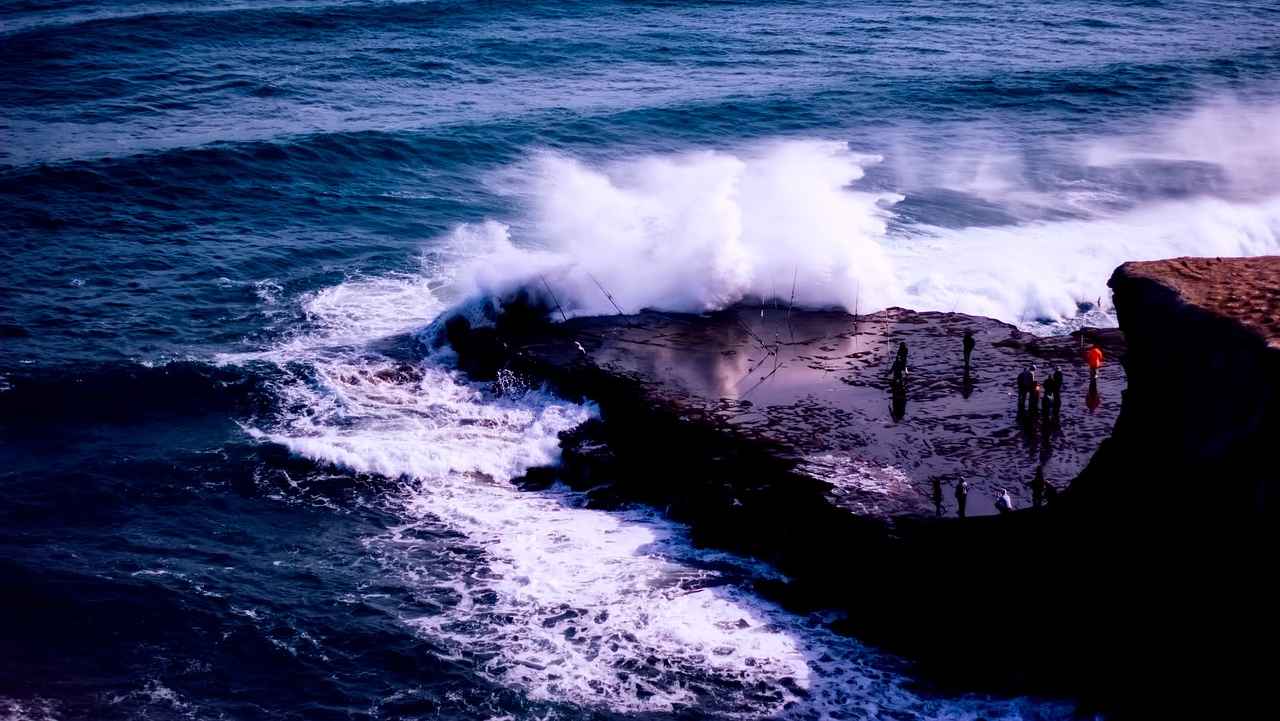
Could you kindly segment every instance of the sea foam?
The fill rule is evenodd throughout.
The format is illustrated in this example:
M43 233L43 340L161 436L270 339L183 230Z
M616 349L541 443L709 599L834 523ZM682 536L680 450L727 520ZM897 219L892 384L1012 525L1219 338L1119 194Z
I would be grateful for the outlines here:
M494 186L515 198L521 210L515 217L457 226L445 242L470 249L473 260L458 269L459 289L469 294L500 295L520 286L549 291L571 316L649 309L701 312L743 301L773 299L802 306L871 311L895 305L921 310L961 311L1018 323L1067 320L1106 297L1109 273L1121 262L1186 255L1235 256L1280 253L1280 142L1264 131L1280 117L1280 109L1218 102L1130 134L1057 143L1063 174L1097 179L1031 183L1023 160L1013 153L970 145L926 164L899 138L887 156L855 151L845 142L787 139L754 144L738 149L635 156L594 163L547 151L501 173ZM999 208L1002 222L934 223L925 215L898 212L908 199L942 191L969 196L972 204ZM884 177L871 184L866 172L884 163Z
M424 322L387 299L409 302L421 312L444 306L431 300L427 286L401 277L402 290L388 288L389 280L354 280L301 300L312 329L282 341L275 351L242 359L308 369L277 380L280 412L249 427L252 435L323 463L397 480L383 504L399 521L363 541L383 575L377 583L397 583L441 605L438 614L407 613L401 620L453 664L535 700L616 712L672 712L685 707L724 717L844 718L888 711L924 719L1067 718L1070 707L1025 699L934 696L914 690L902 663L825 629L819 619L793 615L751 593L751 579L777 577L767 566L729 554L694 548L684 527L665 520L654 508L607 512L585 508L582 495L557 487L544 492L520 491L511 481L530 467L556 463L559 434L596 415L594 407L564 401L535 388L500 392L468 381L435 356L411 363L383 356L374 349L385 334L400 334Z

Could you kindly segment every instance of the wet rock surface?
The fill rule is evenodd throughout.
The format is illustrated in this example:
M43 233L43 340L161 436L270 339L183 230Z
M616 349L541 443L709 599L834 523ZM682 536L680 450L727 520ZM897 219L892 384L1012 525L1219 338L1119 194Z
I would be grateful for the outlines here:
M1110 429L1125 377L1116 363L1106 365L1091 400L1078 337L1038 338L991 319L894 309L857 318L842 313L742 307L702 316L655 313L546 323L517 303L515 314L499 317L495 327L472 328L459 319L445 327L466 371L514 387L545 383L562 396L598 403L601 417L561 436L562 462L555 469L535 469L516 482L532 491L560 481L585 492L588 504L604 509L646 503L689 525L694 542L758 557L787 575L787 582L761 583L760 592L797 611L839 609L846 617L836 627L928 665L930 677L958 688L1083 694L1075 652L1043 656L1044 650L1076 644L1073 624L1036 635L1012 635L993 643L986 622L961 623L938 635L947 598L963 598L966 607L1007 614L1025 627L1040 614L981 570L993 558L1027 573L1019 581L1023 593L1043 594L1062 582L1056 573L1042 573L1044 559L1063 554L1061 513L1030 507L1029 481L1042 461L1059 488L1080 469ZM1015 378L1031 362L1044 371L1057 362L1066 378L1060 413L1018 417ZM908 343L906 393L896 395L890 368L900 342ZM969 518L956 519L953 483L960 474L970 481ZM1004 485L1014 497L1018 513L993 515L994 490ZM963 368L962 337L972 331L977 342L967 383ZM1118 331L1092 332L1114 358L1123 348ZM942 492L942 518L935 517L934 480Z
M1092 395L1080 336L1039 338L992 319L894 309L856 318L841 312L795 311L774 307L742 307L705 315L659 313L575 319L510 344L519 354L521 371L601 403L606 422L614 422L616 393L591 388L587 377L607 376L630 387L632 401L726 435L766 452L779 466L828 484L822 496L833 505L861 516L889 519L904 515L934 516L934 481L945 488L942 514L955 515L952 486L962 476L970 483L968 515L992 514L998 489L1007 488L1019 508L1033 504L1028 484L1042 463L1050 483L1063 487L1080 471L1114 424L1125 379L1119 363L1105 364ZM1056 363L1066 377L1060 412L1018 414L1015 378L1028 364L1036 364L1042 380ZM894 393L890 369L899 343L907 343L909 354L906 393ZM1086 332L1117 357L1123 342L1116 330ZM973 332L976 343L969 374L963 369L962 336ZM670 439L651 438L650 454L662 454Z

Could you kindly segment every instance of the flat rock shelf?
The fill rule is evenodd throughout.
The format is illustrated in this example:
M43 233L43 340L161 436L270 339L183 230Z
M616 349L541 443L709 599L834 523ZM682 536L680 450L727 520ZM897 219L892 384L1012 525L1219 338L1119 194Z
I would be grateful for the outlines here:
M578 318L531 333L500 332L511 356L508 365L532 382L546 382L601 404L606 424L624 420L629 406L682 420L682 426L714 431L767 455L773 462L758 469L782 467L825 484L824 499L838 507L865 517L934 516L934 481L944 489L942 515L955 516L952 486L962 476L970 485L969 515L991 515L997 489L1007 489L1019 508L1033 503L1028 483L1041 463L1051 484L1064 488L1083 468L1115 423L1126 378L1118 361L1124 340L1117 330L1088 330L1069 336L1037 337L995 320L952 313L922 313L896 308L858 317L835 311L803 311L772 307L739 307L703 315L649 312L628 316ZM1059 414L1018 416L1015 377L1028 364L1036 364L1042 380L1056 363L1066 380ZM1103 365L1094 394L1082 358L1083 334L1102 345L1113 362ZM907 392L896 397L891 389L890 366L901 341L910 348ZM650 454L665 455L663 439L654 436L660 424L624 422L628 432L646 435ZM962 336L972 331L976 344L968 377L963 369Z

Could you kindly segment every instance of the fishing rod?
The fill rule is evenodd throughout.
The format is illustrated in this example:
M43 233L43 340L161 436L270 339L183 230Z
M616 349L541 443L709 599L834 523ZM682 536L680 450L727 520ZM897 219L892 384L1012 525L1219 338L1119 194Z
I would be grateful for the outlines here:
M612 294L596 279L594 275L587 271L587 275L606 297L613 306L619 315L626 315L625 313L615 300Z
M545 276L540 274L539 276L547 290L565 322L567 322L567 316Z
M768 345L739 318L735 318L735 320L741 329L757 343L764 352L768 353L775 353L775 350L771 350Z

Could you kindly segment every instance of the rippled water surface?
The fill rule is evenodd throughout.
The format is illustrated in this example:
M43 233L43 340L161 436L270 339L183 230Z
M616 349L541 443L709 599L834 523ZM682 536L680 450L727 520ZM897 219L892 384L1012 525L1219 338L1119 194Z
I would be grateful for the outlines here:
M1069 717L1072 701L933 692L906 665L755 597L750 582L774 572L750 560L691 547L686 530L651 510L588 511L570 491L520 492L509 480L557 457L556 435L597 412L534 390L471 385L421 339L440 312L468 298L545 276L571 313L612 312L598 281L626 308L699 310L791 292L800 304L956 310L992 316L1047 333L1111 319L1104 282L1122 259L1280 253L1280 11L1268 3L900 2L79 2L22 0L0 3L0 484L0 572L0 715L18 719L559 718L702 714L718 717L1026 719Z

